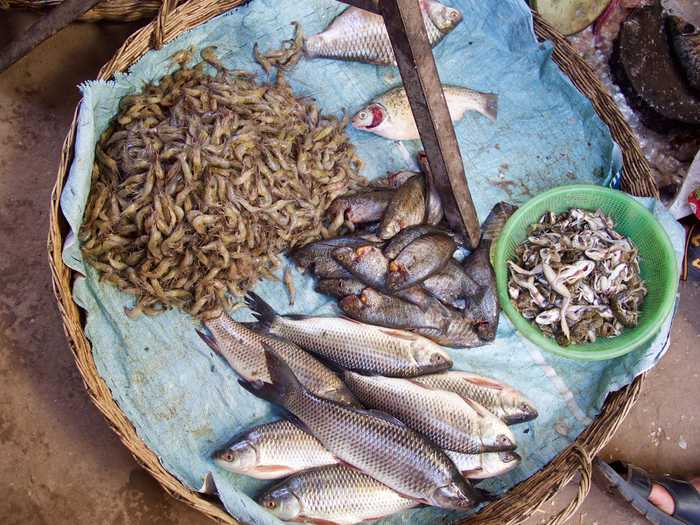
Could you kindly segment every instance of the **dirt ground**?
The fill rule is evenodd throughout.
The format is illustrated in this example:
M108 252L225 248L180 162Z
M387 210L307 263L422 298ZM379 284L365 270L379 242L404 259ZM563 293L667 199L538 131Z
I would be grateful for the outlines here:
M0 270L3 292L0 296L0 494L0 524L104 524L125 525L210 523L204 517L168 496L147 473L141 470L90 402L68 348L53 299L46 253L49 202L61 146L79 98L78 83L93 78L119 45L139 24L74 24L0 76ZM658 472L683 476L700 473L699 377L700 293L698 285L686 284L681 287L681 307L673 327L672 348L649 377L642 398L603 454L606 459L621 458ZM575 525L614 525L646 523L641 517L596 485L578 515L569 522ZM0 12L0 46L19 33L34 19L34 15ZM575 492L573 484L526 523L534 524L566 505Z

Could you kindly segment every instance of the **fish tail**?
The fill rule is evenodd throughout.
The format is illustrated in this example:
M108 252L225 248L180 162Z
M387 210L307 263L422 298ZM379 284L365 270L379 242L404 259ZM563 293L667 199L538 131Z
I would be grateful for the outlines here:
M319 56L321 51L321 47L322 41L318 38L318 34L304 39L302 49L304 53L307 57L312 58Z
M260 327L267 330L271 328L273 322L278 315L276 311L266 302L259 296L250 290L245 298L246 305L252 310L253 315L257 320Z
M484 115L492 121L494 122L497 120L498 108L498 95L494 94L486 94L484 98L485 99L484 110Z
M268 344L262 343L265 353L266 362L271 383L260 381L250 382L239 379L239 383L247 390L258 397L273 403L286 407L290 399L305 390L286 362L280 357L275 352Z

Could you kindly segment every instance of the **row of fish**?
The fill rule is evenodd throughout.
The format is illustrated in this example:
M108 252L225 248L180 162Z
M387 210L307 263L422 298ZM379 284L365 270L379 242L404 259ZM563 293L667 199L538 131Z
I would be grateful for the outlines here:
M507 472L519 463L514 437L507 425L536 418L537 410L521 393L498 381L463 372L445 371L452 363L442 348L411 332L389 330L335 318L284 316L277 314L260 298L251 293L247 301L261 321L258 327L236 322L226 316L209 321L200 335L216 351L221 354L241 377L241 383L256 395L279 404L287 410L293 423L281 421L259 426L235 438L230 445L215 454L215 463L228 470L262 479L289 477L267 490L258 501L282 520L348 524L381 517L422 503L457 509L466 509L485 498L466 478L477 480ZM306 350L345 369L342 380Z
M478 248L461 262L453 257L460 241L452 233L438 226L422 223L430 217L437 223L443 215L439 197L433 197L429 177L409 172L399 172L378 183L379 187L363 193L339 197L328 210L333 223L354 226L376 222L376 233L358 232L352 235L316 241L294 251L291 256L302 269L312 268L318 280L317 291L339 298L339 307L349 317L366 323L418 333L442 345L456 347L474 347L494 339L497 327L499 310L494 275L489 259L492 236L496 236L515 207L499 202L483 225L487 232ZM391 188L398 183L403 183L396 189Z

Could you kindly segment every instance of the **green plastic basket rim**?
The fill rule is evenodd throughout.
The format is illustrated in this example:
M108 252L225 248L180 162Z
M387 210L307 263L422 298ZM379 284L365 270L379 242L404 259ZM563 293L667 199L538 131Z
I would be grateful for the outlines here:
M669 236L650 211L624 192L592 184L573 184L554 188L538 195L521 206L508 220L501 233L499 239L507 239L511 237L515 228L519 225L521 217L527 213L530 208L538 206L542 201L558 196L564 198L573 191L604 196L614 194L616 198L626 201L626 205L633 209L638 213L652 219L651 223L655 235L660 241L659 248L666 258L671 258L670 268L673 273L671 277L672 286L666 287L663 291L657 315L643 327L639 328L634 338L625 345L618 348L594 351L586 349L587 345L573 345L569 347L563 347L534 327L511 303L507 288L507 272L498 272L499 267L506 264L506 243L497 241L492 261L496 274L498 298L502 309L519 333L544 350L563 357L586 361L606 360L622 356L635 350L647 343L656 335L672 311L675 303L680 273L674 249Z

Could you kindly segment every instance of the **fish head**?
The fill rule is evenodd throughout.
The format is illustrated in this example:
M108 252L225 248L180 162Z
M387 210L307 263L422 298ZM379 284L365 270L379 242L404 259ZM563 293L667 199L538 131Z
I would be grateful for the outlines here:
M492 476L498 476L506 473L518 466L522 458L515 452L511 451L502 451L504 452L492 453L487 453L482 455L482 468Z
M245 473L254 470L257 466L259 461L257 449L251 441L247 440L240 440L215 453L212 458L216 464L226 470L238 473Z
M344 313L351 317L355 317L366 307L360 296L354 295L347 295L339 302L339 306Z
M382 104L376 103L371 103L354 115L351 122L354 128L362 130L374 131L387 119L387 110Z
M439 30L444 33L454 29L463 20L463 16L459 10L442 4L436 1L428 0L427 3L427 12L430 19Z
M290 521L298 519L302 512L302 504L295 494L288 487L280 487L264 494L261 498L259 502L264 508L273 514L278 518L284 521Z
M389 290L397 290L401 288L408 278L409 274L404 266L394 261L392 261L388 266L389 273L387 274L386 285Z
M434 491L429 504L439 507L449 509L463 510L468 509L478 503L478 499L468 485L463 480L459 480L438 488Z
M449 369L454 363L449 355L443 348L424 338L417 336L412 345L413 357L419 368L427 373L443 371Z
M482 420L483 424L481 425L482 439L485 451L491 451L495 452L513 450L517 447L515 438L511 430L500 420L493 415L493 419L489 418Z
M538 412L533 403L518 392L514 391L511 393L505 394L501 396L502 401L501 403L504 414L503 421L508 425L512 425L530 421L538 417Z

